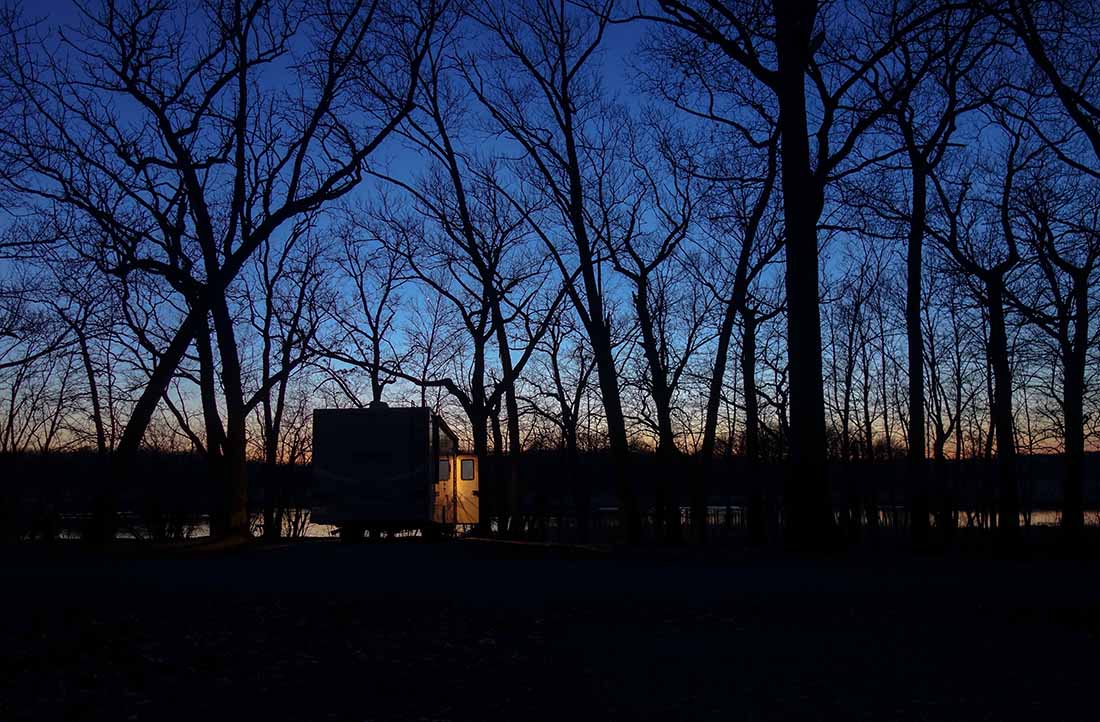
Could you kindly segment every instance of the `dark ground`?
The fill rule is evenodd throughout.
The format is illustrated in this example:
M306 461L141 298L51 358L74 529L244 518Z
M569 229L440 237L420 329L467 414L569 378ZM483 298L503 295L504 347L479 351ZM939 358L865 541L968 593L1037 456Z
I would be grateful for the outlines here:
M351 547L319 540L227 552L89 552L76 545L0 547L0 585L5 614L0 617L0 720L72 720L552 720L595 719L1096 720L1100 711L1100 564L1093 562L952 560L900 556L826 560L695 558L689 552L608 556L468 541L432 545L411 541Z

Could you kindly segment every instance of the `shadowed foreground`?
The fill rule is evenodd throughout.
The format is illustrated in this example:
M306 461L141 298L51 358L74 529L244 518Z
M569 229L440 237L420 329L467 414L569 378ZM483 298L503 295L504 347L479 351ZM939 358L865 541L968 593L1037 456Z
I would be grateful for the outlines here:
M1093 719L1100 703L1096 688L1100 657L1100 586L1096 562L1006 562L906 559L850 561L713 560L625 557L476 542L431 545L413 542L351 547L319 541L214 554L95 556L76 547L0 549L6 613L0 619L0 719L185 720L224 718L370 720L559 719Z

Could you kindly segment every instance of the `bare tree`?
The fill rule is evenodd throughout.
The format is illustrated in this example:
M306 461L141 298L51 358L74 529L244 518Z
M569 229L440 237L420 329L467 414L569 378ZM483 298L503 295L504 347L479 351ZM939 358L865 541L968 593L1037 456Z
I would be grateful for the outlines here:
M779 140L773 115L757 94L755 85L744 83L739 65L725 57L698 52L694 41L677 33L654 33L647 51L651 67L647 79L654 92L692 119L700 120L712 133L710 156L700 169L700 177L715 188L708 194L695 262L697 282L708 288L721 308L707 393L699 455L702 461L693 487L693 537L701 537L710 460L714 453L732 335L753 283L782 248L782 235L775 190L778 173ZM751 331L757 326L750 320L744 327Z
M859 138L891 112L908 88L902 82L895 85L885 94L871 90L872 79L885 74L883 69L903 42L943 12L937 3L850 3L833 5L792 0L778 0L766 9L753 2L725 3L712 0L660 0L661 15L648 17L685 30L707 45L697 51L719 53L743 67L747 80L770 90L779 128L786 245L787 316L791 396L791 474L786 496L788 533L792 544L808 548L833 525L825 463L826 446L819 297L818 225L826 205L826 191L830 184L867 166L878 154L864 150L851 160ZM861 14L861 23L849 23L849 16Z
M32 303L38 286L34 279L24 277L0 287L0 386L5 394L0 397L0 451L10 453L33 449L47 451L54 447L54 443L74 400L71 388L77 368L75 357L68 351L74 344L71 327L61 319Z
M1006 112L1029 127L1070 170L1100 179L1100 91L1095 70L1100 54L1094 38L1100 25L1100 14L1093 3L1076 3L1047 0L1036 2L1000 0L987 3L990 12L1017 38L1044 82L1037 83L1029 79L1016 83L1016 92L1003 106ZM1050 210L1029 209L1038 227L1030 234L1039 240L1038 257L1048 287L1055 299L1054 316L1032 316L1047 333L1055 333L1063 362L1064 446L1066 457L1063 527L1071 544L1079 539L1083 523L1081 484L1084 432L1081 397L1085 396L1084 349L1088 341L1088 287L1093 261L1088 251L1065 256L1059 251L1050 227L1059 224L1049 218ZM1070 283L1056 285L1059 277Z
M110 333L111 321L104 321L115 308L111 298L113 292L97 276L81 277L81 264L66 263L63 258L53 257L50 264L55 274L55 278L49 289L52 297L46 302L71 332L85 378L87 393L88 418L92 421L96 452L105 457L113 447L113 433L109 433L101 390L101 369L95 349L97 342Z
M925 411L926 402L921 311L924 241L928 210L928 176L938 166L952 142L962 116L981 107L992 90L981 87L980 73L996 38L981 27L985 15L976 9L964 8L943 14L923 31L899 46L898 72L909 91L901 97L892 114L908 164L910 187L909 207L903 218L907 225L906 250L906 299L905 312L908 355L908 481L911 509L911 529L915 546L927 545L929 510L925 454ZM929 57L936 58L935 62L927 63Z
M1061 367L1061 392L1059 398L1065 466L1063 496L1062 525L1070 544L1079 542L1084 526L1084 499L1083 495L1085 430L1084 398L1088 349L1098 340L1092 327L1097 311L1089 292L1100 266L1100 220L1093 202L1095 183L1057 171L1041 170L1030 179L1028 193L1020 200L1018 209L1029 258L1037 272L1019 294L1010 293L1008 299L1017 310L1052 342Z
M334 294L331 308L327 315L332 331L317 339L318 354L336 363L327 368L329 380L337 385L345 396L357 406L365 405L358 392L348 381L346 369L360 369L366 373L369 381L369 404L382 403L385 389L398 379L385 369L402 367L407 354L399 352L394 342L399 330L397 317L401 310L403 298L402 290L413 278L401 253L376 239L363 236L361 225L355 218L349 218L340 231L341 247L333 262L347 286L347 292Z
M645 364L643 385L654 406L657 466L657 526L665 528L668 540L678 540L680 532L680 506L676 487L671 483L673 462L681 457L674 434L674 399L690 360L706 339L702 326L707 301L691 291L680 297L675 296L673 275L683 275L671 263L680 258L679 250L692 225L694 208L700 194L693 161L698 149L666 134L650 139L641 131L633 133L627 147L633 162L632 172L618 179L613 172L600 174L595 181L600 198L632 198L631 202L601 204L602 216L593 228L595 237L606 247L613 268L627 280ZM672 328L678 314L682 318L681 329ZM674 314L675 307L685 309L688 313Z
M756 389L756 334L760 324L769 317L768 312L759 313L754 303L752 289L782 249L782 224L778 217L779 209L774 192L778 169L778 137L773 133L763 144L747 139L733 145L739 151L731 153L721 152L706 172L716 180L720 191L709 194L703 229L692 253L693 280L710 291L721 309L712 364L709 375L700 451L702 479L709 477L709 462L715 451L719 413L723 401L731 345L735 328L740 319L742 345L739 364L744 394L744 454L750 460L749 475L755 474L754 466L759 460L759 415ZM705 495L698 488L693 496L693 521L700 517L699 505ZM763 145L765 171L761 174L756 166L759 154L750 152L755 145ZM752 510L755 520L761 498L754 490ZM692 534L699 535L702 530L694 529Z
M4 180L11 190L64 208L85 227L79 251L110 275L150 274L162 277L187 301L187 309L134 408L115 453L121 475L185 352L210 317L226 416L224 448L225 533L247 534L246 402L236 336L226 293L252 254L287 222L349 192L362 178L364 163L409 111L418 73L440 10L435 3L328 2L324 13L303 13L292 5L272 2L226 2L194 9L144 2L88 8L77 27L63 29L57 42L22 33L10 39L9 50L19 60L6 68L5 82L16 88L23 121L18 132L3 133ZM287 90L265 78L277 64L294 63L298 86Z
M545 245L559 271L571 303L588 335L594 356L611 453L614 458L620 509L627 538L635 542L640 534L638 503L628 473L629 451L618 369L615 362L613 323L602 273L604 257L593 230L613 211L591 190L613 161L611 151L620 130L602 95L594 61L608 26L612 2L604 2L596 9L546 0L521 4L493 2L485 5L472 17L494 42L481 56L466 58L461 67L474 94L503 133L523 150L522 171L552 211L532 220L532 227ZM559 242L553 229L560 228L568 243Z
M1021 263L1014 206L1016 179L1034 151L1026 152L1024 132L1018 128L1005 128L1007 145L1003 177L990 198L971 198L973 182L966 174L951 188L939 172L931 175L944 225L929 231L961 270L977 281L988 320L989 330L987 353L992 376L991 421L996 428L999 507L998 539L1006 550L1013 550L1019 544L1019 497L1017 483L1015 426L1013 410L1013 386L1006 323L1006 277Z

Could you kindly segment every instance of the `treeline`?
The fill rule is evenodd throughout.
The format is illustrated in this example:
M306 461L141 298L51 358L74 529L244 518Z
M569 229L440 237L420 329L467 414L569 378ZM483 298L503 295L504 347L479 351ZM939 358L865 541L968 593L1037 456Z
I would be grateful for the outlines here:
M131 473L124 485L117 482L109 459L90 450L0 455L6 481L0 491L0 540L54 540L83 534L99 493L106 483L114 484L118 534L138 540L165 541L204 536L221 494L221 480L210 475L204 459L194 453L143 449L131 463ZM603 542L616 538L620 531L613 461L606 450L587 451L573 457L560 449L528 449L519 457L518 474L523 481L517 502L510 499L509 458L494 453L480 461L480 510L490 527L511 529L516 536L540 541ZM710 537L722 542L776 543L782 537L784 460L751 461L742 455L724 454L708 462L708 497L701 522ZM902 543L912 534L904 458L845 461L833 458L826 467L838 520L849 543ZM984 458L955 460L937 470L931 497L936 546L981 543L980 534L996 527L996 464ZM248 462L250 530L263 535L266 523L279 524L279 535L294 537L333 534L333 528L310 523L316 488L309 464L286 464L270 467L255 459ZM635 450L630 453L629 474L641 507L641 535L648 542L677 541L682 528L669 519L691 524L693 510L663 508L662 474L688 480L702 469L699 457L682 456L673 464L655 465L653 450ZM1023 526L1035 526L1032 542L1047 544L1052 515L1061 505L1062 458L1057 455L1030 455L1018 460ZM1085 456L1085 471L1089 478L1100 476L1100 453ZM1100 489L1092 487L1084 494L1090 509L1100 505Z
M862 501L839 494L827 467L905 459L904 494L918 546L943 512L948 465L975 458L995 464L997 539L1009 549L1020 542L1020 455L1062 453L1061 524L1069 542L1079 541L1085 524L1086 451L1097 439L1100 90L1096 76L1100 9L1095 3L915 0L846 0L842 2L331 0L169 4L131 0L83 5L67 18L36 18L32 7L4 9L0 69L0 192L6 212L0 327L0 452L90 449L108 464L86 535L109 539L141 446L199 454L218 491L213 533L248 533L249 458L268 470L309 461L311 408L388 402L428 405L444 413L474 453L498 457L503 526L521 520L529 453L554 448L565 458L604 453L625 540L636 540L654 508L669 539L705 537L705 508L729 456L746 479L781 464L783 534L802 549L872 521ZM642 494L631 458L645 449L654 492Z
M0 540L52 540L84 534L90 515L105 485L112 485L116 510L116 533L139 540L162 541L205 535L211 512L219 507L222 480L210 475L205 459L191 452L172 452L144 448L131 460L129 477L121 481L115 477L110 459L89 449L44 453L17 453L0 455L5 481L0 491ZM308 529L313 487L309 465L281 465L270 469L257 460L248 462L250 528L262 532L264 503L274 511L271 517L285 536L303 536Z

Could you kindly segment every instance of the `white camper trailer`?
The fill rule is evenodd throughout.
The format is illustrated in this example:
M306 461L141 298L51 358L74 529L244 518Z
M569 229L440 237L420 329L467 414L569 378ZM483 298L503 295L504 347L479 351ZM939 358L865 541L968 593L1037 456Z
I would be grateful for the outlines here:
M315 523L335 525L344 539L360 539L366 531L375 539L384 532L419 530L426 535L439 535L478 523L478 459L473 455L459 453L457 439L440 417L423 408L390 408L380 403L365 409L319 409L314 411L313 448L314 503L311 520Z

